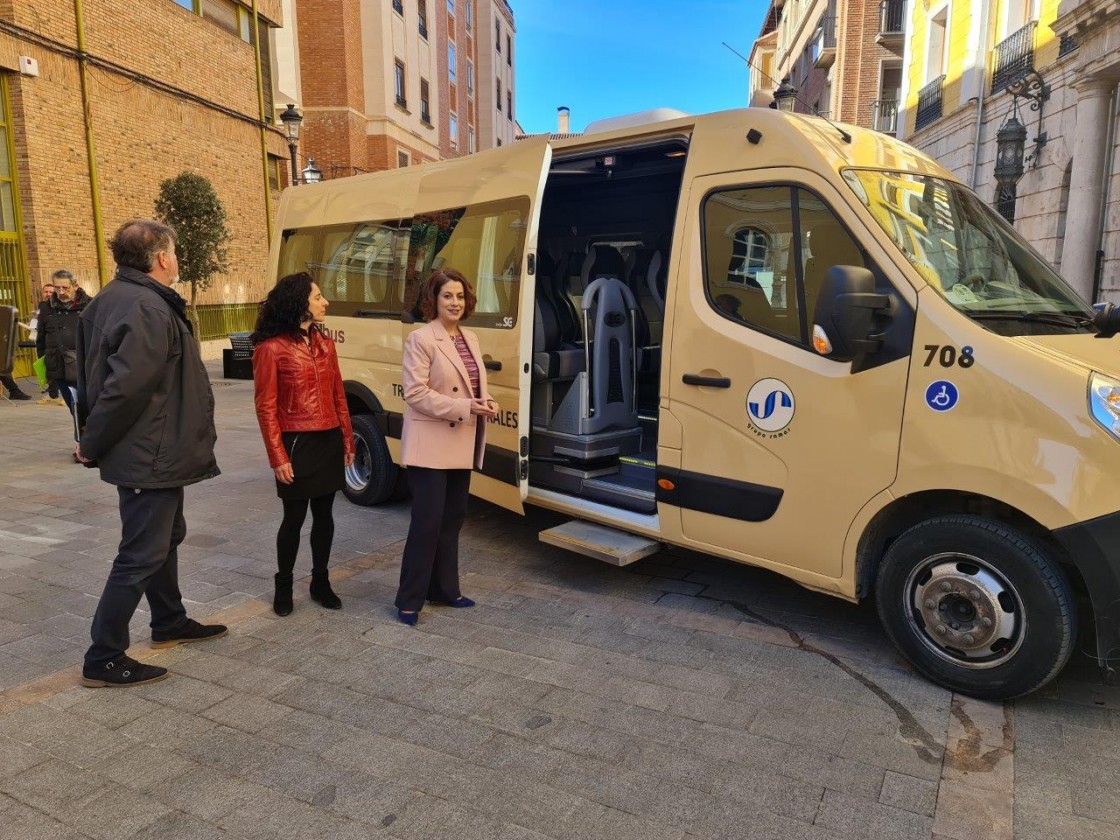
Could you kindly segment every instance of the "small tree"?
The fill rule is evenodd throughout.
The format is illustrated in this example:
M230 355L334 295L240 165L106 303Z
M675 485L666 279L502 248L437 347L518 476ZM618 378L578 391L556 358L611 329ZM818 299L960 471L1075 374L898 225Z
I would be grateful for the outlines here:
M198 173L184 172L161 183L159 195L155 203L155 212L158 219L177 231L177 250L181 282L190 284L190 317L198 329L196 302L198 292L208 289L214 276L228 270L228 254L226 246L231 237L226 225L227 214L210 181Z

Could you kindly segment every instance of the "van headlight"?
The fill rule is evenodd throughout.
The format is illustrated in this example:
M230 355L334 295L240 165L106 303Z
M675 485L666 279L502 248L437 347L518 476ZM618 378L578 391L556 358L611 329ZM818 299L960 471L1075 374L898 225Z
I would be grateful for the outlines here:
M1089 389L1089 402L1091 412L1094 418L1102 427L1116 438L1120 440L1120 381L1111 378L1094 372L1090 378Z

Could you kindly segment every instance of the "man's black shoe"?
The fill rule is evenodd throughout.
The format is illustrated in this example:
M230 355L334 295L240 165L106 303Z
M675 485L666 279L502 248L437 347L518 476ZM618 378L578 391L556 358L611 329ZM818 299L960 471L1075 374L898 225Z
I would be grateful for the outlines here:
M33 398L31 396L21 391L17 391L9 394L9 400L19 401L30 400Z
M152 639L152 648L161 649L173 647L183 643L199 642L217 638L227 635L229 629L224 625L205 625L188 618L180 628L169 633L159 634L153 632Z
M163 680L169 676L167 669L142 663L123 655L103 666L91 668L87 666L83 668L83 672L80 682L85 687L126 687Z

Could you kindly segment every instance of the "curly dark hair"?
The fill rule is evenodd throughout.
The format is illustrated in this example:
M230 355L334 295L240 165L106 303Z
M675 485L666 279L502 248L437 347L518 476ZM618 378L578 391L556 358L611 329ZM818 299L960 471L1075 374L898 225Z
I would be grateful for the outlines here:
M250 340L254 346L270 338L280 335L298 336L302 323L308 318L310 297L314 280L308 272L300 272L283 277L269 292L265 301L261 303L254 331L250 336Z
M446 283L454 281L461 283L464 291L465 302L462 320L469 318L474 311L477 304L477 298L470 283L462 273L452 268L434 270L422 288L419 301L420 310L424 319L429 322L435 320L438 316L437 299L441 289Z

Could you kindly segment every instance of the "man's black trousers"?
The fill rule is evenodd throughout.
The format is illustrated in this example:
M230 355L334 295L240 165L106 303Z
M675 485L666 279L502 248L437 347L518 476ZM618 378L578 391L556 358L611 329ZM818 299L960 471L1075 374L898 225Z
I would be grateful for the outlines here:
M102 666L125 653L129 645L129 625L141 597L146 596L149 604L152 630L158 633L175 631L186 621L186 613L177 581L177 548L186 536L186 524L183 514L184 488L141 490L118 487L122 534L121 542L92 623L91 632L92 644L84 657L87 668Z
M406 473L412 498L411 522L403 555L400 585L395 603L399 610L419 611L426 600L448 602L460 597L458 561L458 537L466 516L471 474L469 469L438 469L408 467Z

